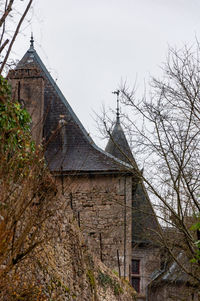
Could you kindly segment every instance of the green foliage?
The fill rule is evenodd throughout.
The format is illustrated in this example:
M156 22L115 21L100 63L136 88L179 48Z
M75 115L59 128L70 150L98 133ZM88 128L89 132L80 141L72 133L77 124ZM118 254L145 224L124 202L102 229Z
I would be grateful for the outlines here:
M93 272L90 270L87 271L87 276L89 280L91 288L94 289L96 288L95 278Z
M196 240L195 245L197 249L196 248L196 253L195 257L190 261L193 263L199 263L200 261L200 240ZM196 223L192 225L190 229L193 231L199 232L200 234L200 215L199 217L199 221Z
M98 278L100 284L105 288L109 287L107 286L112 286L112 281L111 277L107 274L103 273L104 272L99 271Z
M119 295L123 293L123 291L122 287L119 285L120 284L115 281L113 286L114 292L115 295Z
M63 287L66 293L70 293L70 289L66 286L63 285Z
M1 75L0 78L0 96L4 96L6 95L9 99L11 96L11 89L7 82L6 78L5 80Z
M114 274L118 277L119 277L119 273L115 270L112 270L113 274Z
M18 168L19 170L24 167L25 163L31 159L35 149L34 143L31 139L31 135L30 128L31 118L28 112L17 102L11 99L11 89L8 84L7 80L0 76L0 151L1 159L6 163L3 167L7 172L11 171L7 168Z
M107 274L100 271L99 272L98 276L98 280L100 284L100 285L104 287L104 289L108 289L106 288L111 287L113 289L114 293L116 296L122 294L123 292L123 290L117 281L113 279Z
M11 89L6 80L0 75L0 125L1 133L0 140L5 139L6 145L8 147L12 147L13 150L22 149L26 140L30 138L30 128L31 118L27 111L21 107L19 103L11 100Z
M45 235L42 230L45 225L45 220L51 216L56 210L52 206L57 190L53 180L47 171L44 162L43 152L39 147L35 150L34 145L31 139L30 125L31 119L26 110L21 107L19 103L11 100L11 89L6 80L0 76L0 189L1 193L0 198L0 266L5 268L0 269L0 300L24 300L43 300L43 290L41 293L34 273L29 276L17 269L14 272L14 267L20 264L23 266L23 259L32 259L32 253L43 241L46 236L51 237L50 232L45 231ZM28 272L33 267L29 261ZM27 282L26 276L29 278Z
M192 225L190 229L195 231L200 230L200 221L198 222L193 225Z
M86 275L87 275L90 285L92 293L94 294L94 300L97 300L97 296L96 283L94 274L92 270L88 270Z

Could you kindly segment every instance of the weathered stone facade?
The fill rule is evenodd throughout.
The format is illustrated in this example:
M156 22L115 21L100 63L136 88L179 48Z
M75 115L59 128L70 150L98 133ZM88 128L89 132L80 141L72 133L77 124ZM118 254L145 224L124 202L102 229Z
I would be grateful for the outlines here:
M134 271L132 271L131 276L131 281L136 278L137 280L139 277L140 287L139 294L137 300L139 301L146 300L146 294L147 286L151 281L152 280L151 275L160 268L160 250L152 245L146 245L142 244L140 245L135 245L132 250L132 260L138 260L139 262L139 273L134 273ZM156 299L149 299L152 300L158 300Z
M5 301L24 300L31 301L35 300L50 301L128 301L135 300L135 292L128 282L121 279L112 271L107 267L92 253L85 240L77 224L77 220L73 218L74 213L68 206L65 196L58 191L55 197L52 197L53 202L48 202L48 208L50 215L41 225L40 242L24 259L19 261L16 268L14 268L8 276L7 280L12 283L11 290L6 290L6 286L3 294L0 290L0 300Z
M59 178L60 185L64 185L64 194L68 202L70 207L73 211L87 242L94 254L104 262L108 266L112 269L118 272L120 267L121 275L128 277L129 275L129 267L131 263L132 226L132 212L131 208L132 200L132 175L123 176L110 174L112 175L98 175L66 177L63 180ZM119 255L120 266L119 268L118 262L117 251Z
M37 144L43 141L45 148L45 154L47 165L56 179L57 184L65 199L69 209L69 215L72 209L73 215L81 229L90 248L99 259L109 267L130 280L136 276L132 274L132 260L135 258L140 261L140 273L136 275L139 280L141 297L145 295L146 286L154 269L158 269L160 264L156 248L149 247L149 229L157 227L151 206L143 186L137 185L138 179L135 173L137 166L132 155L118 117L114 131L117 142L125 155L121 156L111 141L106 152L97 147L87 133L40 59L32 45L14 71L10 72L8 76L13 86L13 92L19 101L23 102L32 116L33 123L32 125L33 137ZM133 248L135 240L143 243L143 247ZM127 156L131 156L132 166L128 164ZM144 203L147 210L143 215ZM141 223L142 227L138 227Z
M12 82L13 96L14 98L19 100L21 104L25 106L32 118L32 123L31 127L33 139L37 145L42 143L43 131L44 106L44 81L42 76L40 70L34 68L29 69L22 69L14 71L14 70L9 72L9 78Z

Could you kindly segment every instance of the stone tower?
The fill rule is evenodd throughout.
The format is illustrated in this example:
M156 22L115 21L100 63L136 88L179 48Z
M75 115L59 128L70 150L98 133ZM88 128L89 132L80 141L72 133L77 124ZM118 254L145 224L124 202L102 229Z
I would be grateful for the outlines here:
M77 220L77 224L81 229L92 251L109 267L115 270L122 276L130 280L143 299L145 295L145 287L150 280L151 269L148 269L145 261L155 250L151 241L151 235L145 236L147 228L156 229L157 223L147 194L143 184L138 182L137 166L123 131L118 114L114 129L105 151L97 147L79 120L66 99L53 79L34 48L33 39L31 39L31 45L15 69L9 73L8 77L12 84L13 92L17 97L27 108L32 116L33 122L32 126L33 136L37 143L44 142L46 164L55 178L58 186L68 204L69 210Z
M31 116L32 120L31 128L33 140L38 144L42 144L43 129L44 107L44 82L43 77L40 70L34 65L32 57L34 53L33 38L31 38L31 45L28 51L29 55L29 59L26 65L18 65L17 69L9 71L8 77L11 83L13 92L13 97L18 100L21 104L25 106Z
M12 84L13 89L13 93L17 93L19 99L27 108L32 115L34 128L37 123L42 120L40 131L45 149L45 157L48 168L55 177L58 187L62 192L69 206L69 211L71 210L87 241L93 252L108 266L117 271L123 276L128 278L131 261L131 251L132 229L131 225L132 183L133 172L129 170L130 166L124 162L97 147L75 114L67 101L41 60L33 46L32 38L30 47L18 64L14 70L9 73L8 77Z

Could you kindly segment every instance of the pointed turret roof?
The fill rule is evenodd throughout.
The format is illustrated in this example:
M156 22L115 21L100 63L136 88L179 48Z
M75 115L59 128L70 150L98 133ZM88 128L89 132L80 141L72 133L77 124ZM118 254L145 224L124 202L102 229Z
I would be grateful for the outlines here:
M105 151L109 153L115 157L125 162L129 163L134 161L134 159L130 148L120 122L120 119L117 111L117 116L115 126L114 124L114 128L110 136L109 140L105 149Z
M74 172L101 172L106 173L123 171L130 167L128 165L97 147L87 132L67 101L40 58L35 49L33 37L31 37L30 43L30 47L23 57L17 65L15 70L22 69L30 69L34 68L40 71L42 76L44 79L44 119L43 136L47 144L46 153L45 153L48 164L51 171L60 173L61 169L63 173ZM61 119L64 120L64 131L58 131L58 127ZM63 133L65 134L64 145L63 144Z
M132 207L133 205L132 216L133 221L132 226L132 243L148 243L151 241L152 231L158 231L158 224L156 219L155 214L143 182L137 177L133 179L133 187L132 194L133 200ZM114 127L105 150L107 152L119 159L130 164L131 163L138 171L138 167L130 148L120 122L119 110L117 106L116 121Z

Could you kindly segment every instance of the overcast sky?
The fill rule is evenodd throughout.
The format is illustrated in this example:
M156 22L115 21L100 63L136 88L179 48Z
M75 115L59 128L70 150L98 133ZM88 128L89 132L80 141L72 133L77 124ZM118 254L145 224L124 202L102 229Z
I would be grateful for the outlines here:
M68 101L86 129L95 141L102 146L102 142L96 137L97 133L93 111L100 112L102 103L115 109L116 104L114 95L110 93L119 86L120 82L126 80L131 85L136 81L141 91L144 80L148 82L150 74L156 76L161 75L159 67L166 57L169 45L175 47L181 47L185 44L191 45L195 40L195 36L199 37L200 21L200 0L56 0L35 0L31 23L24 32L26 36L19 37L14 49L17 59L21 58L29 46L30 32L34 32L35 46L38 53L60 88Z

